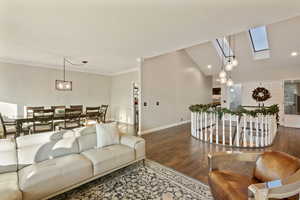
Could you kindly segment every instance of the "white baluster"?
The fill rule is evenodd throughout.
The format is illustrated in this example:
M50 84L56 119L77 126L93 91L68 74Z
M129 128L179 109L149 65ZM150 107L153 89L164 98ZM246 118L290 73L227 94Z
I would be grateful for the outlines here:
M253 147L253 127L252 120L252 116L250 116L250 147Z
M195 124L195 116L194 118L195 113L193 112L191 112L191 124L192 136L195 136L195 126L194 128Z
M246 125L247 127L246 119L246 115L245 114L243 115L244 121L243 119L244 123L243 138L243 146L246 147L247 146L246 133Z
M259 125L258 121L259 117L257 114L256 119L256 147L259 147Z
M263 122L264 122L263 119L264 121L263 117L264 118L262 114L261 115L261 122L260 126L261 132L261 147L265 146L264 145L264 136L265 138L264 134L263 125L264 127Z
M218 115L216 112L216 144L219 144L219 139L218 126Z
M195 130L196 134L197 135L195 135L198 140L199 138L199 112L194 113L197 114L195 116L196 120L196 124L195 128L196 132Z
M200 135L200 140L203 140L203 112L201 112L200 115L200 132L201 130Z
M272 137L271 126L272 120L271 115L268 115L268 127L269 139L269 143L271 146L272 142Z
M225 144L225 113L223 113L222 118L222 142L224 146Z
M207 141L207 114L205 111L205 128L204 126L205 130L205 141Z
M229 141L229 145L232 146L232 116L230 113L229 118L229 139L230 137Z
M212 131L213 119L213 113L210 113L210 143L213 143L213 131L212 133L213 129Z
M267 115L265 115L264 118L264 123L265 137L265 146L269 145L268 144L268 137L267 124Z
M239 125L239 117L237 114L236 119L236 125L237 123L236 129L237 133L236 131L236 139L237 143L236 141L238 148L240 145L240 141L238 140L240 140Z

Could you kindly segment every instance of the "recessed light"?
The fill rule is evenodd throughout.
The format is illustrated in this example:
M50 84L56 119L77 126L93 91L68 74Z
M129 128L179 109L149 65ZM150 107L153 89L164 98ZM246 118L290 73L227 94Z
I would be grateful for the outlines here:
M291 56L296 57L294 56L298 56L298 52L293 52L292 51Z
M210 69L212 68L212 65L207 65L207 68Z

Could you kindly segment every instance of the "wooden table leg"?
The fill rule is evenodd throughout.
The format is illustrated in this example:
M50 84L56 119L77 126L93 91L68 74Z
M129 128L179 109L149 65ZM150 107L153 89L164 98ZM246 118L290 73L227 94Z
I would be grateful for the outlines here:
M19 137L22 131L22 122L17 120L16 123L16 137Z

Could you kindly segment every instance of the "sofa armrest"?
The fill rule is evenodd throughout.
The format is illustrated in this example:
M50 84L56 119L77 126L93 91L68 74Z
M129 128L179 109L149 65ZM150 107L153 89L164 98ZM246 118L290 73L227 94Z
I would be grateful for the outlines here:
M262 152L245 152L231 151L228 151L224 152L219 152L209 153L208 156L209 171L217 170L218 169L217 162L222 159L226 158L227 162L230 159L235 161L239 161L243 162L247 161L248 162L255 162L258 157L258 156L262 154Z
M248 187L249 193L249 199L253 198L256 200L263 200L271 198L280 199L291 197L300 193L300 170L297 171L297 172L290 176L284 179L267 182L265 183L253 184Z
M134 136L124 135L122 137L121 135L120 143L124 145L128 146L134 149L135 151L135 153L136 159L140 159L145 158L145 140L143 138Z

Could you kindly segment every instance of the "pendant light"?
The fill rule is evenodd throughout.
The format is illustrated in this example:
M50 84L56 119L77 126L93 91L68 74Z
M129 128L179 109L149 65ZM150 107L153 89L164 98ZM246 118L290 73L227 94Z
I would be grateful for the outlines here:
M55 86L56 90L63 91L72 91L72 81L67 81L66 78L66 62L67 62L72 65L79 66L83 66L83 65L88 63L88 61L82 61L82 64L75 64L65 58L63 60L63 80L56 80L55 82Z

